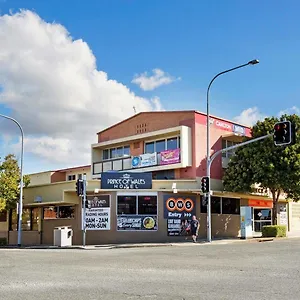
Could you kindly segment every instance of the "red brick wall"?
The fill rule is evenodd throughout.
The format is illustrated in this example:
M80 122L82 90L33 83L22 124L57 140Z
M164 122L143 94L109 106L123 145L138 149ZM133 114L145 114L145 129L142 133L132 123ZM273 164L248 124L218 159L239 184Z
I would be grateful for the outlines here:
M136 134L151 132L164 129L175 127L181 125L181 123L189 119L194 119L194 111L184 111L182 112L152 112L142 113L135 116L134 117L112 127L98 134L98 143L105 141L132 136Z

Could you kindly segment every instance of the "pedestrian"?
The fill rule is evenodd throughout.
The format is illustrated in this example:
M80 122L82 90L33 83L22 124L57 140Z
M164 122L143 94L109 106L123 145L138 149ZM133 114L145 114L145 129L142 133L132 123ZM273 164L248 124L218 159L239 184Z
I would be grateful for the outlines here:
M190 224L192 237L194 243L196 243L196 242L198 235L200 224L195 215L193 215L192 218L192 220Z

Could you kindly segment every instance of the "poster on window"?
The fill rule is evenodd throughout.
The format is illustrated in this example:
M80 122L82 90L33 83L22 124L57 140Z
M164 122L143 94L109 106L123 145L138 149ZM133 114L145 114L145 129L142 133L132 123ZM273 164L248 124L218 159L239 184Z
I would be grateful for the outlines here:
M129 216L125 216L119 215L121 216L117 216L117 230L120 231L156 231L158 227L157 226L157 216L144 216L139 215Z
M165 194L164 197L164 218L167 219L167 226L168 236L185 236L190 235L190 223L192 216L196 214L196 196L190 196L177 194L175 197L174 194Z
M85 213L86 219L85 218L86 223L86 230L110 230L110 195L95 195L93 196L87 196L88 206L90 208L86 208L86 215Z

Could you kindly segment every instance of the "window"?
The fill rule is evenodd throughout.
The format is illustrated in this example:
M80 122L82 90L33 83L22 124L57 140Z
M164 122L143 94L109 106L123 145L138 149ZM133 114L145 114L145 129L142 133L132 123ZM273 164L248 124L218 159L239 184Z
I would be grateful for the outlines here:
M156 145L155 145L156 147L155 152L159 152L158 153L166 150L165 140L158 140L160 141L156 141Z
M158 180L166 180L175 179L175 171L173 170L166 170L162 171L152 172L152 178Z
M151 195L139 195L125 196L127 195L121 196L119 195L117 198L117 214L120 215L157 215L157 196Z
M43 213L44 219L71 219L75 218L75 207L73 206L53 206L49 207L44 207Z
M39 208L34 208L33 207L32 212L31 218L32 222L31 230L36 231L38 230L40 220L39 215Z
M22 219L22 230L26 231L30 231L31 229L31 209L25 209L23 210Z
M145 146L145 153L149 153L150 154L155 152L155 143L153 142L149 142L151 143L146 143Z
M103 154L103 160L105 160L109 159L109 151L110 150L107 149L103 150L102 156Z
M174 137L170 138L156 141L146 142L145 145L145 152L143 153L152 153L156 152L159 153L166 150L173 150L179 148L180 148L180 137Z
M226 148L239 144L239 142L235 142L227 140L222 140L222 149ZM229 158L233 155L234 155L235 150L232 150L222 153L222 157L225 157Z
M27 231L37 231L39 226L39 220L40 222L39 215L39 208L25 208L24 210L23 208L22 219L22 230ZM9 230L12 231L16 231L18 228L18 215L16 209L14 209L10 211L9 216Z
M173 138L167 139L167 150L173 150L178 148L177 142L178 143L176 136L175 138Z
M68 179L66 180L71 181L76 180L76 175L68 175Z
M157 197L155 196L138 196L138 214L145 215L157 215Z
M118 196L118 209L117 211L118 215L129 214L135 214L137 213L136 210L137 209L136 204L136 196Z
M123 155L121 156L130 156L130 146L124 146L123 151Z
M231 198L223 197L211 197L211 212L214 214L240 214L240 199ZM201 196L201 213L207 213L207 208L206 204L204 207L202 200L203 196Z
M223 197L222 200L222 214L240 214L240 200L238 199L231 198L227 198Z
M130 147L128 144L127 146L123 146L115 148L105 149L102 152L102 160L114 159L115 158L127 156L130 156Z
M221 198L219 197L211 197L211 213L214 214L221 214ZM202 196L201 198L201 213L207 213L207 208L206 204L205 207L202 202Z
M4 212L0 212L0 222L6 222L7 220L7 211L2 211Z
M18 217L17 210L15 209L11 210L10 209L9 225L9 230L12 231L16 231L18 227Z

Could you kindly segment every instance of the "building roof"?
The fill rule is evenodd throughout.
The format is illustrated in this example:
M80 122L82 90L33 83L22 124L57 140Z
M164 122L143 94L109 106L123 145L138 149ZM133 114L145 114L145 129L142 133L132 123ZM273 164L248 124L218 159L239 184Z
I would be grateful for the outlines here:
M44 171L27 174L30 175L39 175L45 173L63 172L67 172L69 171L76 170L84 168L89 168L92 166L90 165L83 165L85 166L69 167L71 168L60 169Z
M155 111L141 112L134 115L115 124L111 126L106 128L103 130L98 132L97 134L103 133L104 132L121 124L138 116L144 114L162 114L171 113L180 113L184 112L189 113L194 113L207 116L205 115L207 114L196 110L177 110L175 111ZM246 128L250 128L250 127L243 124L226 119L212 115L209 116L223 121L224 121L238 125L242 126Z

